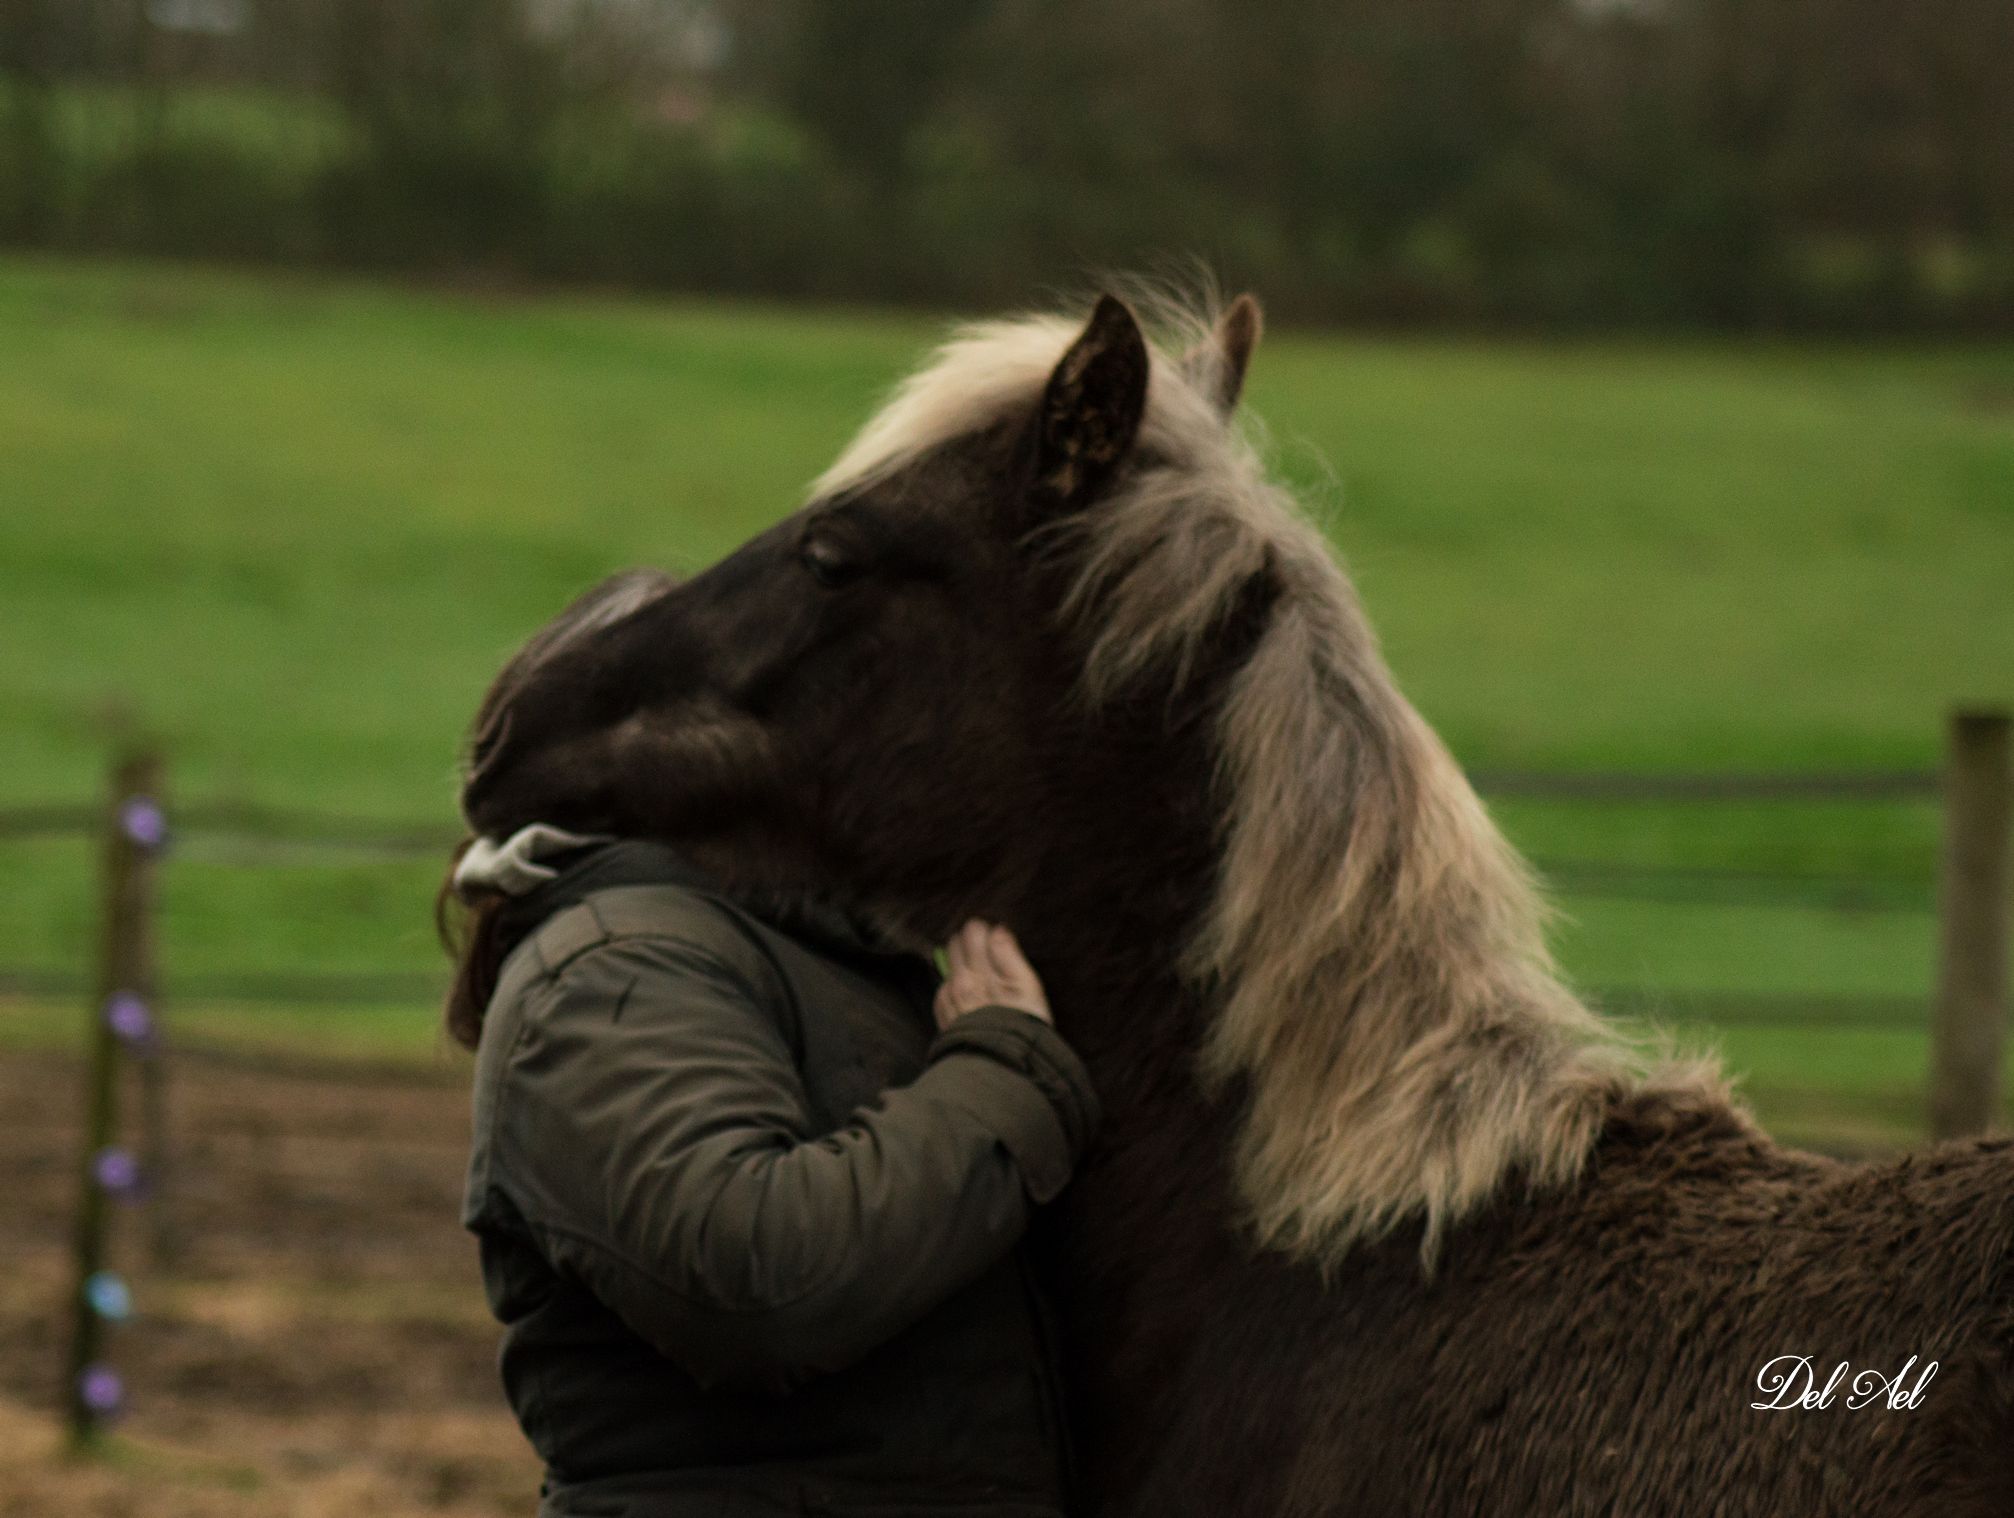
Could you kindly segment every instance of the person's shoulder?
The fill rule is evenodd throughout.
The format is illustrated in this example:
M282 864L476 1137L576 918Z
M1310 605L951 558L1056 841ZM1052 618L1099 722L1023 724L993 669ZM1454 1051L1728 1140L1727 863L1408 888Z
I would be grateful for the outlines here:
M597 979L608 973L723 976L739 982L754 996L775 991L777 972L758 927L737 907L719 896L683 883L655 883L614 886L595 891L556 913L527 936L510 957L523 963L505 966L504 980L525 984L566 984Z

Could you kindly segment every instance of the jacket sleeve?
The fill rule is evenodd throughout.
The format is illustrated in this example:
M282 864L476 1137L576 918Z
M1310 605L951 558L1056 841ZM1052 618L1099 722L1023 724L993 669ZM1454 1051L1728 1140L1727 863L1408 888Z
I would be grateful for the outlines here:
M1013 1008L983 1008L938 1036L920 1076L863 1107L837 1132L816 1133L786 1035L763 1007L780 989L749 983L754 972L690 942L656 937L619 939L593 948L532 989L497 1094L495 1177L557 1268L576 1276L637 1333L706 1384L774 1387L843 1367L910 1324L1007 1252L1021 1237L1033 1206L1061 1190L1096 1121L1097 1107L1081 1063L1048 1025Z

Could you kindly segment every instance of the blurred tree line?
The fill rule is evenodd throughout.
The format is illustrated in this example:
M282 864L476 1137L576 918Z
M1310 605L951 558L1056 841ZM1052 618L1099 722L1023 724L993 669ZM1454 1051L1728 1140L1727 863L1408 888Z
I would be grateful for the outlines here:
M2007 0L1051 0L0 0L0 237L17 245L184 253L533 279L579 279L748 293L993 305L1092 269L1195 255L1302 319L1963 329L2014 328L2014 4Z

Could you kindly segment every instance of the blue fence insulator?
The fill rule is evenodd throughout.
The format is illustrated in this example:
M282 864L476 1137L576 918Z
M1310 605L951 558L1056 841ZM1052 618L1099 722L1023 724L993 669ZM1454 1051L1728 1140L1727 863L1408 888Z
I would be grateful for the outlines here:
M94 1312L108 1321L122 1322L130 1318L132 1311L132 1298L127 1284L118 1273L102 1269L88 1277L84 1284L84 1293Z

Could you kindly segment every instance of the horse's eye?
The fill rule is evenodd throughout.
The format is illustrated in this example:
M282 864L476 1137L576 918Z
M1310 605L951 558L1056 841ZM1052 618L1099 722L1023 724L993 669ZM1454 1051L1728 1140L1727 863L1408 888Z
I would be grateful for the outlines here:
M860 562L828 538L812 537L803 542L800 555L806 568L816 582L825 588L837 588L859 576Z

